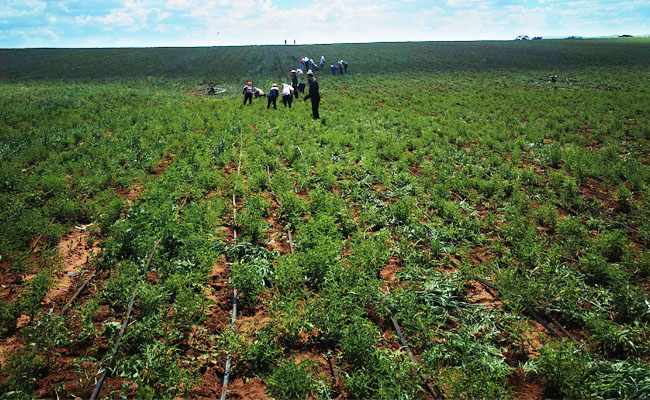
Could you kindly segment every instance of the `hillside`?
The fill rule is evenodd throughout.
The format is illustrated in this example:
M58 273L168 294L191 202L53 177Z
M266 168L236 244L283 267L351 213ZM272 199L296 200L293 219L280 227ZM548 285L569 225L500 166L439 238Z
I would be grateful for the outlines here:
M254 78L275 77L286 71L299 65L299 59L307 55L317 60L323 54L328 64L341 59L350 60L354 73L449 72L507 71L525 71L529 70L555 72L588 68L602 68L613 70L632 67L646 69L650 66L650 38L626 38L619 39L546 40L526 41L462 42L428 42L275 46L180 48L61 49L0 50L2 65L0 78L4 80L56 79L79 80L113 78L133 78L152 77L205 79L222 81L235 80L242 76L250 76Z

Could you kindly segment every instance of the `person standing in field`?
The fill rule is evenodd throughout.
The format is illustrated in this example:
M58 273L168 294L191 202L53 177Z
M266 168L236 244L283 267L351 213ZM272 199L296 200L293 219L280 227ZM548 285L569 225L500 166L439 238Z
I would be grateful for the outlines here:
M273 83L267 97L267 109L270 108L271 103L273 103L274 109L277 109L276 103L279 92L278 87L276 83Z
M309 70L307 74L308 78L309 88L309 93L304 97L304 101L311 98L312 111L313 119L319 119L319 106L320 100L319 85L311 70Z
M243 89L244 99L243 104L244 106L248 100L250 106L252 103L253 91L252 82L247 82Z
M294 89L294 92L297 99L298 97L298 79L297 75L296 70L292 70L290 73L291 77L291 85Z
M325 60L324 56L321 56L320 61L320 70L323 70L325 65Z
M344 73L344 69L343 60L340 60L338 63L339 74L343 75L342 74Z
M342 72L345 72L347 75L347 69L348 63L342 60L340 62L343 66L344 71Z
M291 108L291 106L294 94L294 90L293 87L283 82L282 87L282 101L285 109L288 103L289 108Z

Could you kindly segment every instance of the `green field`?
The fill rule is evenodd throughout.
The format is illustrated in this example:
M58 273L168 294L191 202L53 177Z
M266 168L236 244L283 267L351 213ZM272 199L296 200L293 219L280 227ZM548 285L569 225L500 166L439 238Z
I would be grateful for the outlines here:
M434 398L465 399L490 398L650 398L650 385L650 39L632 39L393 43L247 47L0 50L0 381L0 399L90 397L103 370L108 372L98 398L220 398L227 362L231 363L227 398L362 398L385 399ZM267 91L273 82L290 82L289 73L304 55L318 60L324 54L328 64L342 58L349 63L348 75L332 76L328 69L315 72L321 86L321 120L312 120L309 102L295 101L292 108L266 109L266 98L243 107L241 89L247 80ZM235 292L238 304L235 323L231 322ZM218 96L205 95L208 86L219 88Z

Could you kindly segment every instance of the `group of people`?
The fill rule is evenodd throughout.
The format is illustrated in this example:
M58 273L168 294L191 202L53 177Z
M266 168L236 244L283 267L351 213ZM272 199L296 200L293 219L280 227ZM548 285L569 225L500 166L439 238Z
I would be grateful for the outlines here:
M285 107L291 108L294 96L298 99L298 93L304 93L306 85L304 82L298 82L297 74L297 70L291 70L292 85L283 83L280 90L277 83L273 83L267 95L263 90L258 88L254 87L250 81L243 88L244 99L243 104L246 105L247 101L251 106L253 96L258 97L267 96L267 109L272 105L277 110L277 100L280 95L282 96L282 102ZM310 68L307 73L309 88L308 94L304 97L304 101L311 100L312 110L312 115L314 119L319 119L319 109L320 97L319 84Z
M303 71L307 68L307 74L309 89L303 100L311 100L312 110L312 116L315 120L320 118L319 112L320 96L319 85L318 81L314 76L313 70L323 70L325 65L325 57L321 56L319 64L316 64L313 59L306 57L300 58L300 67L290 71L291 81L291 85L283 82L279 88L277 83L273 83L267 95L261 88L253 87L252 82L247 82L243 89L244 99L244 106L248 102L251 106L253 96L258 97L267 96L267 110L272 105L277 110L277 101L278 97L282 96L282 102L284 106L291 108L294 96L297 100L299 93L305 93L306 84L302 80ZM330 66L333 75L342 74L347 73L347 61L339 60L337 64Z
M308 57L304 57L300 59L300 66L298 70L303 71L307 69L318 70L324 70L325 64L325 60L324 56L321 56L319 64L316 64L313 59ZM348 63L341 59L335 64L329 65L333 75L348 73L347 72Z
M337 75L337 73L340 75L347 73L347 69L348 63L343 60L339 60L337 64L338 65L330 65L330 69L331 69L333 75Z

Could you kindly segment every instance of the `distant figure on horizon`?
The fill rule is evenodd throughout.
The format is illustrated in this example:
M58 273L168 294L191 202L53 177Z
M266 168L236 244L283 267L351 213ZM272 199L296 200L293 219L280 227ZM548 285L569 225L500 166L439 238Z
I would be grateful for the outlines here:
M276 101L279 94L279 92L278 87L276 83L273 83L267 97L267 109L270 108L271 103L273 103L274 109L277 109Z
M287 44L287 40L285 38L284 42L285 46Z
M244 95L244 99L243 104L244 106L248 100L250 106L251 104L252 106L253 91L252 82L247 82L247 83L244 87L242 92Z

